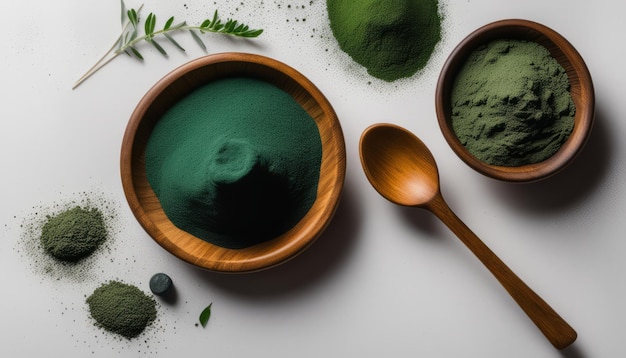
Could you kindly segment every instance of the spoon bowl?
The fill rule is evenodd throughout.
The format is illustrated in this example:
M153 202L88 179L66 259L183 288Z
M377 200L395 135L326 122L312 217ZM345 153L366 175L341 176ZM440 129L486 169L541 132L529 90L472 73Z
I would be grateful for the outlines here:
M406 206L423 206L434 198L439 190L439 183L438 170L433 157L422 141L407 132L390 125L369 127L362 137L361 144L361 158L365 172L371 183L386 183L382 185L374 185L376 190L389 201ZM393 161L396 165L390 166Z
M573 343L577 337L575 330L562 318L539 296L529 287L477 237L451 210L441 195L437 165L431 153L420 139L402 127L390 124L376 124L367 128L363 133L360 140L360 158L366 176L374 188L389 201L404 206L420 207L430 211L451 229L497 279L556 349L564 349Z

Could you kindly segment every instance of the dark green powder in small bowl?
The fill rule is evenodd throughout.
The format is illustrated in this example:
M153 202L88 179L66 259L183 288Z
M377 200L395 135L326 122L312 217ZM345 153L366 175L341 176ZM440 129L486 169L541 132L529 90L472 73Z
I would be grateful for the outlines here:
M451 116L453 129L460 142L477 158L488 164L502 166L519 166L541 162L553 156L568 138L574 127L575 106L570 93L570 84L566 71L549 52L546 48L536 42L498 38L474 50L460 70L451 91Z
M157 313L155 300L145 294L145 293L135 286L116 281L110 281L97 288L86 300L92 318L96 321L96 325L106 330L129 339L136 337L142 333L148 325L155 320Z
M92 254L107 238L107 232L104 220L101 211L95 208L84 208L77 206L52 216L48 216L46 221L41 230L40 242L47 253L60 260L70 262L76 262Z

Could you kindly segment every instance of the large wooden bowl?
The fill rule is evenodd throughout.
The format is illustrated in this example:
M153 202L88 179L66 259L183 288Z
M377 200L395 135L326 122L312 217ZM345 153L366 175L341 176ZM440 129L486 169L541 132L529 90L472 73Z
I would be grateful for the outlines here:
M587 140L595 118L595 99L593 83L587 67L577 50L562 36L546 26L528 20L510 19L490 23L474 31L458 44L449 57L444 65L437 84L435 103L439 125L446 140L458 157L475 170L489 177L510 182L531 182L546 178L560 171L573 161L582 149ZM515 39L533 41L544 46L566 71L571 85L570 91L576 110L573 130L569 138L553 156L542 162L515 167L490 165L477 159L463 146L454 133L451 122L451 92L455 78L468 57L476 48L494 39Z
M258 55L237 53L224 53L204 57L190 62L174 70L154 85L139 102L130 119L124 136L121 151L121 176L124 192L130 207L136 218L151 237L166 250L184 261L209 270L224 272L251 272L275 266L301 253L324 231L334 214L342 191L345 175L345 146L343 134L337 117L329 102L313 83L291 67L272 59ZM273 84L292 96L316 121L322 141L322 160L317 197L310 210L292 229L280 236L265 242L244 249L230 249L214 245L177 228L164 214L158 199L147 181L145 170L145 148L154 126L169 108L196 88L216 79L236 76L254 78Z

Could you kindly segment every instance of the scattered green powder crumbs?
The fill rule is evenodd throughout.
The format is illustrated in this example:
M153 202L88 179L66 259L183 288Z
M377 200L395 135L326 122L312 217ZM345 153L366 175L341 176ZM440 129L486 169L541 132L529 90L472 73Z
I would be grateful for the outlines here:
M110 281L97 288L86 300L92 318L96 321L96 325L106 330L120 335L128 339L136 337L143 332L145 328L155 320L157 313L155 300L147 295L135 286L116 281Z
M439 14L438 0L327 0L327 8L332 32L342 50L352 57L354 61L365 67L370 75L389 82L412 76L426 65L434 51L436 45L441 39L441 18Z
M251 78L229 78L212 82L197 89L180 100L164 114L153 130L146 147L146 176L167 217L179 228L199 238L222 247L235 248L247 247L271 239L291 229L308 211L316 199L322 155L321 137L314 119L287 93L269 83Z
M92 254L107 238L107 232L103 216L100 210L96 208L84 208L76 206L53 216L48 215L46 221L41 230L40 242L47 253L60 260L70 262L76 262Z
M499 39L477 49L471 54L455 80L451 96L453 129L462 144L477 158L492 165L517 166L540 162L552 156L568 138L574 126L575 107L569 92L570 84L565 70L550 54L546 48L534 42L515 40Z

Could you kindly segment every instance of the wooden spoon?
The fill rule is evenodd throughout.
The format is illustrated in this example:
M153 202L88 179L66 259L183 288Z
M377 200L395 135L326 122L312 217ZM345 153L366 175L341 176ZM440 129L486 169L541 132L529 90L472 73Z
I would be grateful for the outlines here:
M360 140L360 158L365 173L372 186L386 199L399 205L423 208L430 211L449 227L498 280L552 344L558 349L565 349L577 339L577 332L563 319L540 297L530 288L510 269L454 214L441 195L437 165L431 153L419 138L403 128L390 124L377 124L365 129Z

